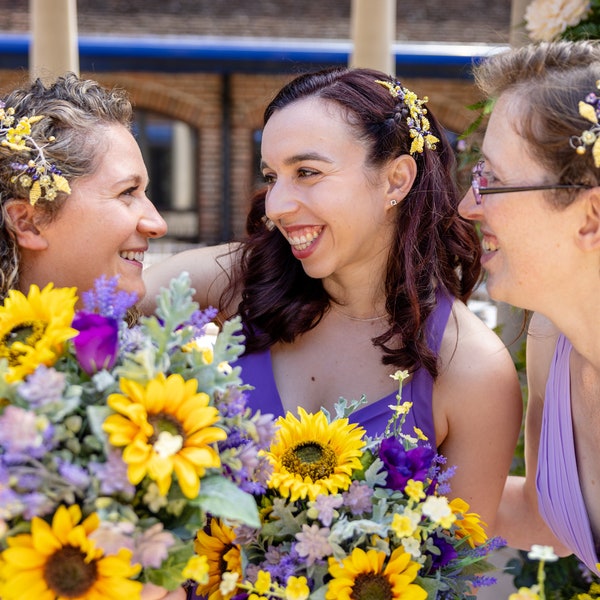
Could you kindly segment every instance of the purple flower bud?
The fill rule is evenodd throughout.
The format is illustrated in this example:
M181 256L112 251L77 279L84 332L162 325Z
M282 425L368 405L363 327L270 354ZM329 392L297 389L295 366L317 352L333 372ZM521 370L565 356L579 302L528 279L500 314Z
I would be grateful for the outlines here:
M118 345L118 323L115 319L102 316L94 313L78 312L73 321L73 327L81 333L73 339L77 359L85 372L91 375L104 368L109 369L113 367L116 361Z
M435 452L428 446L418 446L409 450L405 450L400 440L392 437L384 439L381 443L379 450L379 457L383 462L387 471L387 486L392 489L397 490L404 490L405 486L409 479L413 479L417 481L424 481L428 474Z

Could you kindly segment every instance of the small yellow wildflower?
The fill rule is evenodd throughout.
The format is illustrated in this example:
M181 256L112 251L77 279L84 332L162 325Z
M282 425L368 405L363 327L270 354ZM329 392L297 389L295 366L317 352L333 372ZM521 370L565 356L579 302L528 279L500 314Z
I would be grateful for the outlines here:
M288 579L285 591L285 596L286 600L306 600L310 594L310 590L307 584L307 580L304 576L298 577L292 576Z
M206 556L201 556L195 555L189 559L185 567L182 572L183 577L193 580L200 584L204 585L208 583L209 575L209 571L208 560Z
M260 570L257 575L257 579L254 587L256 591L260 594L265 595L271 587L271 577L270 573L266 571Z
M424 487L423 482L417 480L409 479L405 487L404 492L409 498L415 502L425 498L426 495L423 489Z

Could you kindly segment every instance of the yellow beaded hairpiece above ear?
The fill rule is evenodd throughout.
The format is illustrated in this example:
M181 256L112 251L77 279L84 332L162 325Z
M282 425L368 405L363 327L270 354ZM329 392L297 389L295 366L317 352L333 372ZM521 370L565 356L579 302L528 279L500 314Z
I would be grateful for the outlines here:
M597 168L600 167L600 126L599 122L600 110L600 96L595 92L591 92L586 97L584 101L580 101L578 106L580 115L593 124L589 129L583 131L580 136L572 136L570 139L570 144L578 154L582 155L586 153L586 146L592 146L592 155L594 159L594 163ZM600 79L596 83L597 90L600 90Z
M425 147L432 150L436 148L435 144L440 140L430 132L430 123L426 116L428 111L423 105L428 102L428 98L419 99L415 93L402 86L400 82L396 81L389 81L375 80L375 82L387 88L393 98L398 98L404 104L407 110L405 116L409 129L410 136L413 138L410 149L410 154L422 153Z
M33 206L41 198L51 201L55 199L59 191L70 195L71 190L68 182L59 169L46 161L42 147L31 136L31 126L44 118L42 115L21 117L15 126L14 108L10 107L6 108L3 102L0 102L0 145L20 154L29 154L30 158L24 162L16 161L11 163L11 167L16 173L11 179L11 183L18 183L24 188L29 190L29 201ZM55 141L53 137L49 137L48 143Z

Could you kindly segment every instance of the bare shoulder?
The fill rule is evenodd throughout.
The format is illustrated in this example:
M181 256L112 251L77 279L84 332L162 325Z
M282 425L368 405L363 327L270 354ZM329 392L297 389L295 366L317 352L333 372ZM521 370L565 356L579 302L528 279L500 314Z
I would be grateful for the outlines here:
M233 270L236 262L239 258L239 244L223 244L221 245L200 247L180 252L148 267L144 272L144 280L146 287L146 294L144 300L141 304L142 311L147 314L152 313L155 308L155 298L162 287L167 287L172 278L185 271L189 273L193 287L196 291L195 299L202 307L213 306L221 308L218 304L222 293L230 283Z
M455 370L462 376L467 376L470 371L485 368L487 372L507 369L512 373L515 369L509 353L505 345L498 335L462 302L455 299L442 341L441 351L442 371Z
M500 419L506 418L512 423L520 425L522 406L521 388L515 366L508 350L497 334L491 329L463 303L456 299L443 337L441 349L441 367L436 386L438 393L438 405L450 418L460 406L462 414L471 413L475 419L478 414L484 419L494 417Z

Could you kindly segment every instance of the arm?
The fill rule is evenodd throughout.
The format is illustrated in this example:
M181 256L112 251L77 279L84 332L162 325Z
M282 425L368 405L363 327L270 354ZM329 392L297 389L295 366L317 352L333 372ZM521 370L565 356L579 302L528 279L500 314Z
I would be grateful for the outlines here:
M525 477L510 476L504 491L498 517L498 533L506 539L509 546L525 550L530 549L533 544L550 545L558 555L566 555L571 553L554 536L539 513L536 485L537 459L541 429L546 383L558 335L558 331L549 321L539 315L534 315L529 328L527 343L527 361L528 398L525 425L525 463L526 473Z
M486 524L488 536L497 535L496 515L517 442L522 420L522 402L520 386L514 364L505 346L495 333L461 303L456 301L450 318L444 336L441 351L442 369L434 387L434 413L439 450L447 459L448 466L456 466L456 471L451 480L451 497L460 497L470 505L472 511L478 513Z
M152 314L157 306L155 300L160 288L168 286L170 281L184 271L190 274L192 286L196 291L194 299L203 308L210 306L216 307L223 311L235 312L237 308L237 301L226 307L220 306L221 295L230 283L236 260L239 256L236 251L239 247L232 244L221 244L223 245L196 248L178 253L145 269L144 274L144 280L146 287L146 294L140 305L141 311L145 314Z

